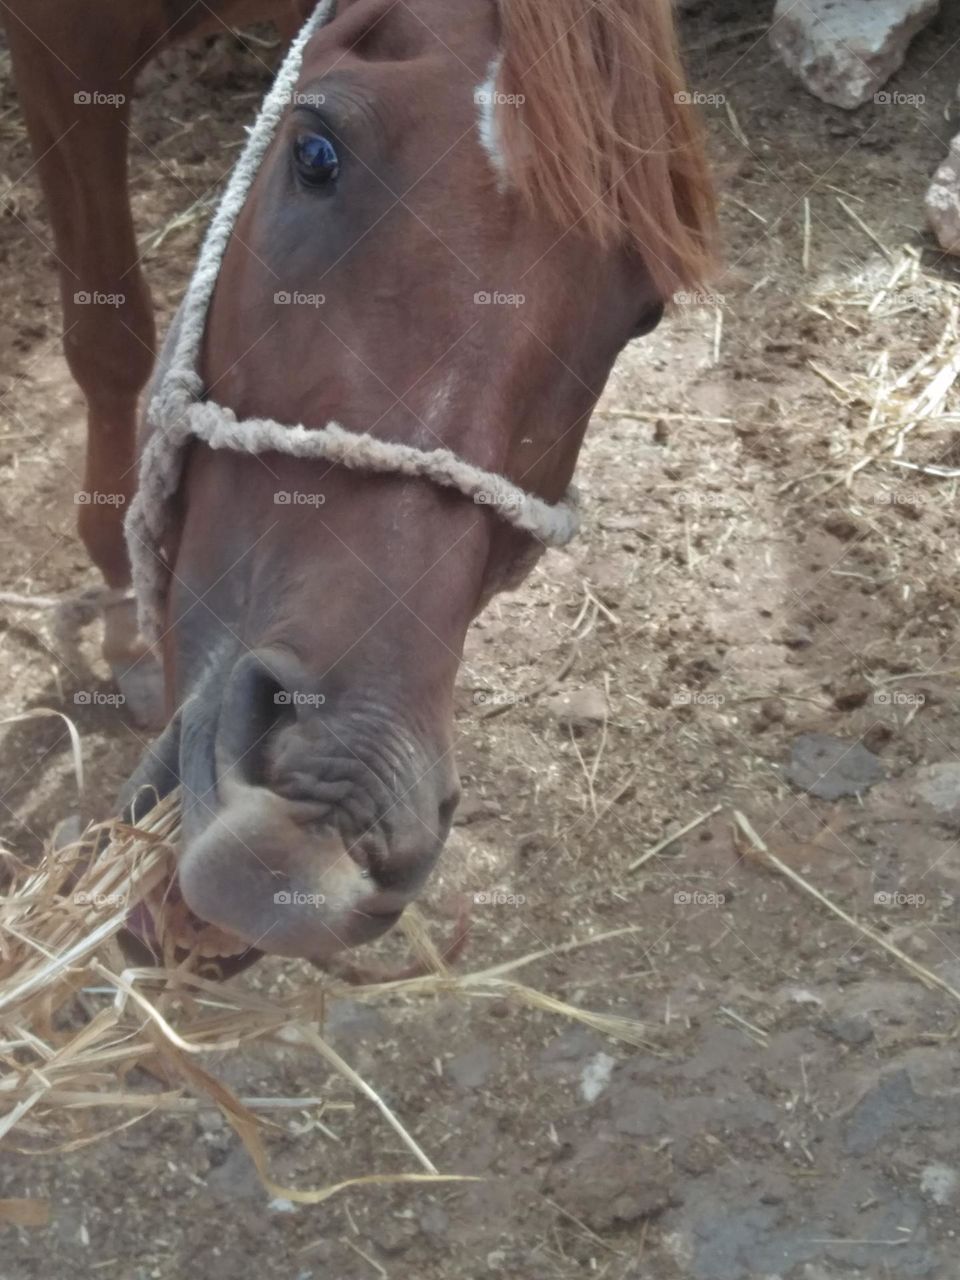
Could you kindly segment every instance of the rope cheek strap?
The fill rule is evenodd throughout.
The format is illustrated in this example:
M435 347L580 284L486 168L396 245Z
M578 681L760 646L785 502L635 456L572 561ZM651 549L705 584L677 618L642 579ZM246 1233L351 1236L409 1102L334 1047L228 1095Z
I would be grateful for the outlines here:
M271 451L306 459L318 459L351 468L427 479L438 485L454 489L479 503L489 503L501 518L547 546L564 546L575 536L579 525L577 494L573 487L555 506L523 490L501 476L472 465L447 449L426 450L346 430L333 421L320 428L281 424L269 419L238 419L232 410L203 399L203 384L197 369L209 305L230 236L264 155L295 90L308 40L328 20L335 0L322 0L291 46L250 134L210 225L181 308L177 338L169 365L148 410L149 437L141 456L138 490L127 514L125 526L141 629L150 641L160 638L170 570L162 554L170 525L170 505L180 483L185 447L191 439L199 439L212 448L252 454Z

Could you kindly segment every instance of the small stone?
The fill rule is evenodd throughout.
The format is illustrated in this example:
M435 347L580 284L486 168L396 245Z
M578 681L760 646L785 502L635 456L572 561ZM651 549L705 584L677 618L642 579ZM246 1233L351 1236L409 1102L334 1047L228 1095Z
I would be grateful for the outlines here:
M960 133L952 139L948 154L935 173L927 192L925 204L928 221L941 248L949 254L960 255Z
M592 687L586 687L579 690L559 693L547 699L544 706L561 724L576 728L585 728L602 722L608 717L609 709L605 695L602 690Z
M877 754L890 743L894 736L892 728L888 725L881 722L875 722L861 738L861 744L870 752Z
M228 1132L228 1127L224 1116L218 1109L202 1110L197 1114L197 1125L205 1135L212 1134L217 1135Z
M784 703L778 699L774 698L767 698L760 704L760 713L765 721L771 724L780 723L784 722L786 714L786 707Z
M922 1170L920 1183L921 1191L932 1199L936 1204L944 1206L952 1202L957 1196L960 1179L956 1170L949 1166L938 1164L932 1164L927 1166Z
M840 710L848 711L863 706L874 690L865 680L858 680L834 694L834 705Z
M588 1103L594 1102L608 1086L616 1060L604 1052L600 1052L586 1064L581 1074L580 1085L580 1092L583 1099Z
M857 1046L867 1043L874 1035L874 1031L868 1020L864 1017L852 1016L842 1016L826 1022L822 1025L822 1029L827 1033L843 1043L853 1046Z
M411 1244L411 1227L387 1220L379 1223L370 1230L371 1238L381 1251L390 1256L395 1256L407 1250Z
M842 541L851 541L861 535L861 527L848 514L841 512L830 512L822 523L825 531Z
M808 625L801 623L793 623L784 628L780 636L781 643L788 648L795 650L806 648L812 644L814 637L814 633Z
M777 0L770 35L771 42L788 68L798 76L809 92L826 102L851 111L874 98L881 105L887 105L877 91L904 62L911 39L936 15L940 0L809 0Z
M785 770L787 779L799 789L823 799L834 800L845 796L859 795L884 778L884 769L879 759L860 744L848 742L827 734L812 733L799 735L792 744L791 759Z
M952 825L960 823L960 763L945 762L925 766L918 769L914 777L913 790L917 798L932 808L941 820Z
M791 1003L802 1005L807 1005L822 1006L824 1002L820 996L805 988L791 987L786 989L785 994L787 1000Z

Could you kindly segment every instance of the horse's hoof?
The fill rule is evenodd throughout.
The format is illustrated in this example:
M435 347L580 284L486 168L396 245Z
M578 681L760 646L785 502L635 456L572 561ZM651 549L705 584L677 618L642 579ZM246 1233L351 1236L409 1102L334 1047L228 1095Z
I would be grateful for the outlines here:
M103 655L109 666L129 719L138 727L152 731L160 731L166 723L163 674L159 659L138 630L135 602L130 597L112 602L104 608Z
M163 673L160 664L152 652L146 652L129 665L111 664L114 682L123 700L123 709L130 720L139 728L153 732L161 730L166 722Z

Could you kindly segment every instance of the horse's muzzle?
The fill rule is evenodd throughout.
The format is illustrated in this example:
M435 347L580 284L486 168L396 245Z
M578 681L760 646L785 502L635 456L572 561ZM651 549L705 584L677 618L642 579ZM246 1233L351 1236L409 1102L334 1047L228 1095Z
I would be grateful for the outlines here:
M425 881L443 845L456 801L455 776L444 752L435 764L386 718L330 708L297 659L284 651L247 652L226 673L212 669L149 754L127 790L148 781L162 795L179 781L183 791L183 847L178 866L179 893L192 915L236 940L237 948L323 962L336 953L372 940L389 930Z

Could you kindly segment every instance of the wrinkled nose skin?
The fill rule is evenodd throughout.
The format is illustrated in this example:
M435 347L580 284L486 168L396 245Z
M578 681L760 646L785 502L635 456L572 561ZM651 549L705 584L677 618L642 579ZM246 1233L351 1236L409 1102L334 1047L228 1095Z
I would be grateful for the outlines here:
M408 724L401 711L369 697L318 688L292 653L272 649L244 654L232 665L214 664L136 776L141 786L154 769L156 791L169 791L174 773L170 760L179 741L179 776L183 790L183 849L177 869L180 888L187 906L202 920L217 925L258 951L322 962L339 951L373 940L392 926L426 880L446 839L458 793L448 744L425 746L423 733Z

